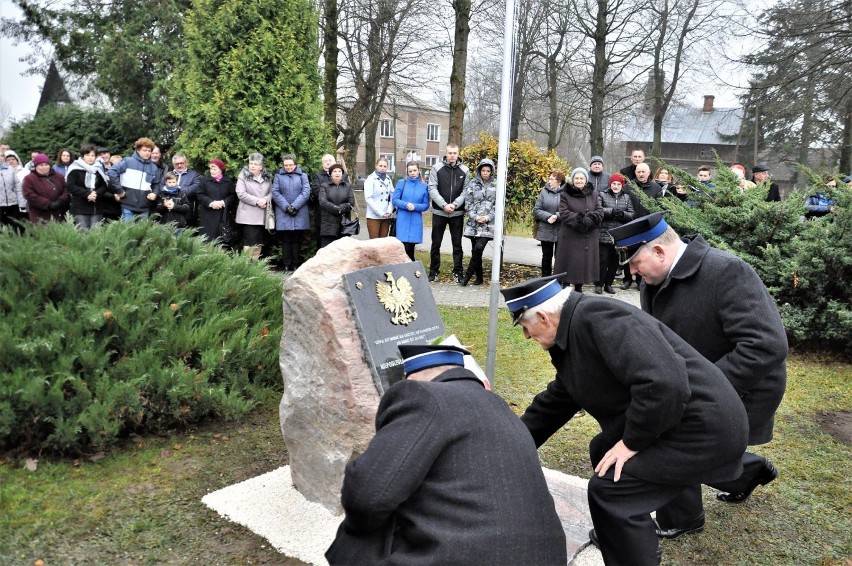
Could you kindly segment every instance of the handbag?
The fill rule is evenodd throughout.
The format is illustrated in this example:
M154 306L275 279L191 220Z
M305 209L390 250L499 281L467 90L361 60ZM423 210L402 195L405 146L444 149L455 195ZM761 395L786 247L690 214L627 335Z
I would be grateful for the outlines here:
M397 218L395 217L390 219L390 224L388 236L391 237L395 237L396 235L396 226Z
M270 198L266 204L265 213L264 225L267 230L271 233L275 231L276 223L273 202Z
M233 226L231 225L229 216L227 210L227 205L221 209L220 220L216 236L223 244L229 244L233 242L235 235Z
M353 210L354 217L351 219L346 218L345 216L341 216L340 223L340 233L341 237L348 236L357 236L360 232L360 220L357 211Z

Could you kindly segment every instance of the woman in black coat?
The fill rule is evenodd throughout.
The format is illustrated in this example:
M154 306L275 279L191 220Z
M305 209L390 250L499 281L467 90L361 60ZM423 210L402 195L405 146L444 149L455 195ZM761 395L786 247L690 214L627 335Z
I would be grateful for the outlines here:
M633 220L634 216L634 211L631 197L623 190L627 183L626 179L620 174L613 174L610 178L610 186L599 195L599 200L604 212L604 216L600 231L599 246L600 278L595 283L595 294L601 294L603 290L610 294L616 294L612 286L618 266L618 255L614 245L614 238L609 234L609 230Z
M197 192L197 199L199 206L199 213L200 233L208 242L220 237L220 228L223 222L227 222L232 227L235 215L237 200L235 184L231 179L224 174L226 167L225 163L218 159L212 159L209 164L210 173L203 178Z
M565 273L562 283L573 284L576 292L582 292L582 284L596 282L599 277L599 227L603 218L603 210L599 202L598 193L588 181L588 174L585 169L577 167L572 173L571 177L566 184L566 190L561 193L559 209L559 220L561 224L556 251L554 273Z
M321 238L320 248L324 247L341 237L341 218L350 218L350 213L355 205L354 192L351 185L343 177L343 168L341 164L334 163L329 169L329 182L321 184L318 200L321 210L320 234Z
M81 147L80 157L68 166L66 170L66 188L71 195L70 206L70 211L73 216L75 224L80 230L86 231L104 219L105 203L108 209L110 204L114 207L117 203L102 163L97 162L96 147L90 144L86 144Z

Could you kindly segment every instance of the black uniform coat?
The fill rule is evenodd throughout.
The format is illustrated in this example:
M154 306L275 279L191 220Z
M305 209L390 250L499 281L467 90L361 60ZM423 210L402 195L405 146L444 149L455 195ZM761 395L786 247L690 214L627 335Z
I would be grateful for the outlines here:
M621 302L572 292L562 311L554 345L548 350L557 374L546 390L537 395L522 417L539 447L582 407L597 420L602 430L590 443L590 454L593 466L621 439L629 449L639 452L624 465L623 472L646 481L661 484L680 485L730 480L742 474L741 459L747 444L747 421L744 409L736 393L721 371L660 322L636 308Z
M393 385L381 399L376 418L377 433L365 452L347 465L342 490L342 504L347 514L326 557L331 564L508 564L563 565L567 563L565 535L543 476L536 449L526 428L500 397L486 390L472 372L459 368L446 371L431 382L404 380Z
M741 397L749 419L749 444L762 444L771 441L775 412L781 401L786 387L786 358L788 347L785 331L775 304L756 272L744 261L724 251L711 248L699 234L690 242L668 278L659 286L645 285L640 292L641 308L664 323L722 371Z

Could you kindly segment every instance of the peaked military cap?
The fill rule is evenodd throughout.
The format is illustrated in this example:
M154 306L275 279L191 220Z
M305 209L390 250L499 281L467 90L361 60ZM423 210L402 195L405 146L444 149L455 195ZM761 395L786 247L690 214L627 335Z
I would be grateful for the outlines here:
M628 263L645 244L652 241L664 233L668 227L664 217L665 212L657 212L641 217L632 221L608 230L615 242L615 248L619 255L619 262L623 265Z
M445 365L453 365L464 366L464 356L470 354L467 350L455 346L447 345L424 345L400 345L398 348L403 359L404 369L405 374L409 375L421 370L433 367Z
M513 318L513 325L517 325L520 317L528 310L540 304L559 293L563 287L559 280L566 275L562 274L532 279L520 284L500 290Z

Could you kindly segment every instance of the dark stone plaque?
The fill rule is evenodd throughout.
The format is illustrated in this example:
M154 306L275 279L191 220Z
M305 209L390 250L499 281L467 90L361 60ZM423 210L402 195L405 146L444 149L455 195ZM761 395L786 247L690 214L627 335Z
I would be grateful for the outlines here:
M350 297L358 327L377 389L381 395L392 385L403 378L403 366L397 346L401 344L427 344L444 335L444 325L437 311L436 305L422 262L416 262L381 266L360 270L344 275L345 286Z

